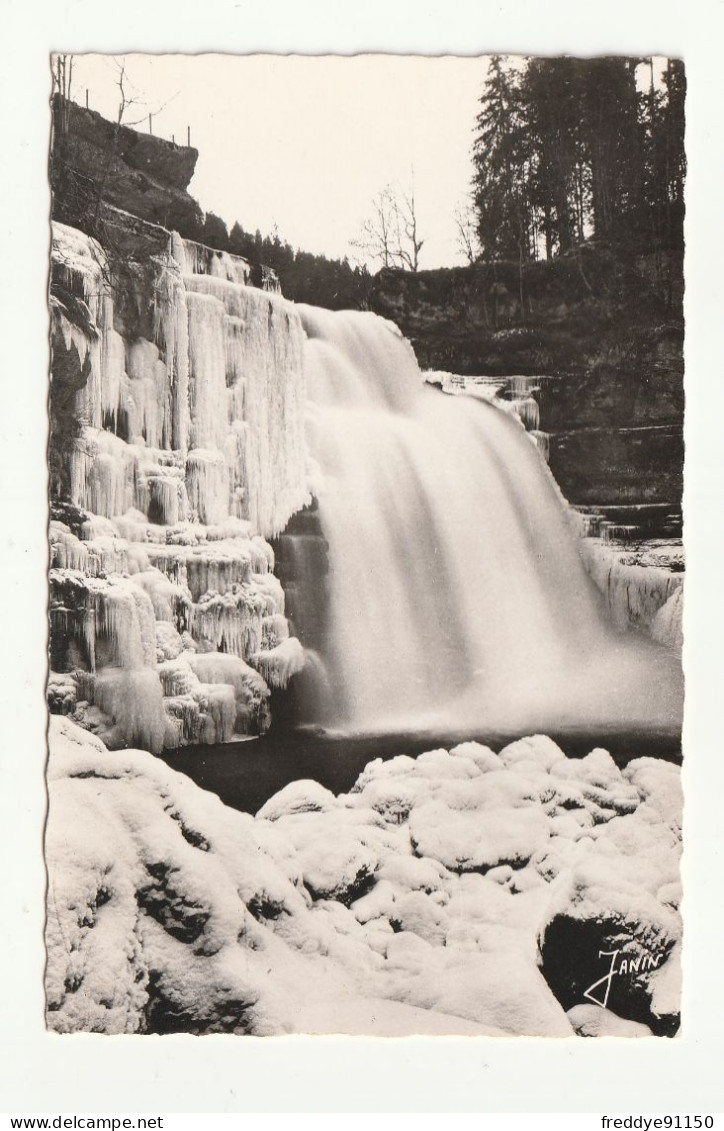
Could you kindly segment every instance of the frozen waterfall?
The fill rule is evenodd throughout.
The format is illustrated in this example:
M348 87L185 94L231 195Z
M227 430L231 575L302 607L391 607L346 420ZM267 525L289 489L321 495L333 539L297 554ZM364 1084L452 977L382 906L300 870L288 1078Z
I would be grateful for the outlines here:
M145 236L162 254L118 257L82 231L54 223L52 257L51 493L55 519L50 523L51 573L49 702L53 711L67 713L111 746L138 745L154 751L186 744L220 742L268 728L270 689L283 687L305 664L301 644L289 634L272 548L267 542L308 499L304 414L303 329L292 307L277 296L249 286L246 262L145 224Z
M582 562L571 517L547 468L515 418L478 399L449 397L424 384L411 348L392 324L370 314L299 308L307 337L304 367L311 405L309 447L321 470L318 494L322 532L329 545L329 627L321 661L332 689L329 725L363 731L427 726L445 728L516 728L574 726L677 727L682 697L680 663L672 652L615 632L606 619L603 603Z

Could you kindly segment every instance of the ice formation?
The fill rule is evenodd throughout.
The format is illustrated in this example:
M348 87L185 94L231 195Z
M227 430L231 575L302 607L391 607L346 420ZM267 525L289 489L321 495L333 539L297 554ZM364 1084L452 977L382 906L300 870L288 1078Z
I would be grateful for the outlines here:
M608 611L613 623L621 630L632 626L644 628L654 640L680 653L682 643L683 575L662 565L650 564L644 565L626 561L627 554L612 550L605 538L601 541L596 539L584 540L581 544L581 551L590 574L605 598Z
M69 414L64 432L51 437L54 499L59 517L51 523L51 706L76 718L112 746L137 745L154 751L186 742L214 742L268 726L268 684L282 688L305 662L300 644L287 639L283 591L273 574L274 556L268 541L308 499L304 412L303 329L292 305L249 285L248 263L154 229L167 244L164 254L134 267L120 280L99 244L87 235L56 222L52 246L55 427ZM172 662L185 672L186 689L171 688L167 667ZM206 652L218 658L201 675L196 671Z
M74 413L83 423L70 454L71 500L95 514L114 519L133 507L166 526L189 518L214 523L230 515L248 519L262 536L276 535L307 498L303 409L305 397L301 323L290 304L272 294L244 285L248 274L230 257L170 235L166 255L156 266L153 288L155 340L123 335L115 328L114 281L101 245L79 231L53 223L53 279L74 304L53 301L53 318L67 349L75 348L81 363L90 358L90 377L76 393Z
M110 751L67 719L52 718L49 768L47 1025L59 1032L325 1033L637 1036L675 1033L678 1022L681 799L678 768L658 760L639 758L621 772L600 748L581 760L568 759L552 740L538 736L519 740L497 753L476 743L368 764L349 794L336 796L315 782L295 781L269 800L254 818L231 809L143 751ZM597 952L609 949L613 931L626 965L604 1010L583 993L605 970ZM197 656L199 680L208 680L217 662L234 663L234 657Z

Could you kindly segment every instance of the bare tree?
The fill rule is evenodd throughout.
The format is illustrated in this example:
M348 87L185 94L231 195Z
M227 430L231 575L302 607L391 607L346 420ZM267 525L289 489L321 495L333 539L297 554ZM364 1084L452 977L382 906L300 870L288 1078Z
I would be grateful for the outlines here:
M388 183L377 194L372 203L372 214L364 221L359 235L351 244L362 253L364 258L378 262L384 267L398 267L415 272L419 269L419 255L425 241L419 235L414 185L406 192L398 192Z
M73 56L69 54L56 54L52 59L53 93L58 95L58 103L57 124L59 129L63 132L67 131L68 119L67 104L71 96L72 84Z
M372 214L363 223L358 237L350 243L362 254L363 259L368 258L380 263L385 268L393 265L394 196L390 185L386 185L375 196L372 203Z
M419 255L424 243L424 239L418 237L418 227L414 184L414 180L408 193L404 192L395 201L394 213L395 219L395 254L398 262L411 271L417 272L419 265Z
M178 91L163 103L134 121L124 121L124 114L128 108L135 105L144 106L149 105L127 75L125 63L114 59L113 61L117 69L118 75L116 83L119 89L120 97L118 109L117 124L132 127L140 124L148 118L150 124L151 118L155 117L178 96ZM135 95L130 92L135 91Z
M70 99L71 95L72 83L73 55L68 54L58 54L53 57L53 85L54 91L61 95L65 99Z
M121 64L117 64L119 71L116 85L118 86L120 94L120 98L118 110L117 124L120 125L127 107L140 100L128 96L127 89L126 90L127 82L125 63Z
M471 198L466 198L457 204L453 214L456 229L458 250L464 255L468 263L472 265L480 258L481 252L477 229L476 215Z

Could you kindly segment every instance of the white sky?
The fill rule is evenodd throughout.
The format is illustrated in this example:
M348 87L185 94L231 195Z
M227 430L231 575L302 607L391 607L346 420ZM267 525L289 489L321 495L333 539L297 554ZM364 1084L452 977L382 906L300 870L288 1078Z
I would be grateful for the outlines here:
M247 230L270 234L276 221L280 235L296 247L334 257L357 256L349 242L357 236L377 191L388 182L407 188L413 168L419 228L426 241L420 257L423 268L463 262L456 240L453 212L468 192L472 172L471 153L477 105L487 70L486 58L375 55L341 56L128 55L125 59L131 93L143 101L126 109L123 121L131 123L172 99L154 120L153 133L185 144L187 124L200 157L189 189L204 209L220 214L230 228L235 219ZM74 56L72 98L82 104L88 87L90 107L115 120L120 98L113 56ZM146 119L137 129L148 130Z

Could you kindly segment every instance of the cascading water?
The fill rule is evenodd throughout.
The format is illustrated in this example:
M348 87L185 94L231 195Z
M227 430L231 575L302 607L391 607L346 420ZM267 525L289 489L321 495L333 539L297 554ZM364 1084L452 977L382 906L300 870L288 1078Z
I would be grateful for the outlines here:
M132 742L156 750L197 742L212 743L267 727L266 699L296 676L306 720L353 732L531 730L570 726L677 727L682 681L675 654L616 634L605 623L602 600L582 564L566 507L523 425L537 425L533 378L511 379L507 413L478 397L447 396L425 386L411 349L393 325L369 314L328 312L294 305L245 285L248 265L167 234L167 248L133 284L110 286L111 268L103 249L85 234L56 224L53 233L52 491L58 506L52 528L50 701L115 745ZM642 569L610 570L596 561L591 571L606 594L613 623L649 623L653 637L677 643L681 580L641 584ZM281 532L294 519L279 543L288 558L274 577L274 555L264 540ZM303 423L307 406L313 469L308 468ZM288 630L281 580L288 589L295 637ZM319 509L303 511L313 489Z
M424 385L411 348L393 325L371 314L330 312L300 307L307 338L305 364L310 402L310 448L321 469L318 497L322 532L329 545L329 627L321 656L331 688L327 725L355 731L401 730L410 728L497 729L613 726L675 729L680 723L682 684L679 660L672 652L617 633L606 623L601 598L582 565L567 509L544 463L515 418L482 401L450 397Z

